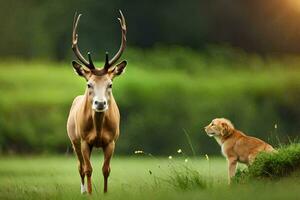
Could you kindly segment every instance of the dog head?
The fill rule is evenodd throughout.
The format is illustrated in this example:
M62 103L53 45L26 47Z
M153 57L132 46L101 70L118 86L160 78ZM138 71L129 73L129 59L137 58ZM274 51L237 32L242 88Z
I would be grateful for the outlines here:
M234 127L232 123L227 119L223 118L215 118L217 119L213 119L211 123L204 128L206 133L211 137L225 137L231 134L234 129Z

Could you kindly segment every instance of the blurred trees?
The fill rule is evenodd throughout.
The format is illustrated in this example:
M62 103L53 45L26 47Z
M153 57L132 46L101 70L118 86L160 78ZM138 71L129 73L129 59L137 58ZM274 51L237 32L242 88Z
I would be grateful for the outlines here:
M97 60L102 60L104 50L116 51L119 44L120 35L119 26L117 21L118 9L122 9L128 22L128 42L130 47L136 47L147 48L157 44L188 46L199 50L209 44L227 44L262 53L275 52L300 52L300 9L294 9L296 5L292 5L286 1L250 0L241 1L235 0L191 0L187 1L175 0L154 1L122 0L111 1L107 0L28 0L24 1L16 0L5 1L0 0L0 9L1 26L0 35L0 57L4 58L11 57L16 57L32 59L53 59L57 60L70 59L70 38L73 16L76 11L83 13L80 25L80 45L83 50L93 50Z

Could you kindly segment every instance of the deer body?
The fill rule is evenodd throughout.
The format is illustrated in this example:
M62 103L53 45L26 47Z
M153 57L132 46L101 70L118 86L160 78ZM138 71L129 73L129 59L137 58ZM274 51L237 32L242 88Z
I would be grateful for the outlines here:
M102 169L104 180L104 192L107 192L108 177L110 173L110 161L114 151L116 142L119 136L119 129L120 117L119 110L112 93L112 86L114 78L122 74L128 62L123 61L118 64L115 64L122 54L126 45L126 29L125 18L120 10L121 18L119 18L122 30L122 40L120 48L116 55L110 60L108 58L108 53L106 53L106 59L104 67L100 69L96 68L92 61L90 53L88 53L89 61L86 60L80 53L77 43L78 39L77 30L77 26L81 15L75 16L73 25L72 44L72 48L74 52L81 64L76 61L72 62L74 70L79 76L84 77L87 82L87 87L84 94L76 97L73 102L70 111L67 123L67 132L78 159L78 169L81 179L81 192L83 193L87 191L90 195L92 192L92 184L91 179L93 170L91 165L90 158L93 147L99 147L103 148L104 158ZM87 190L85 183L85 177L87 177Z
M68 120L68 133L69 137L72 141L76 141L85 140L89 144L97 148L105 146L108 144L117 140L119 135L119 125L120 117L119 110L116 103L112 97L108 110L104 113L93 112L92 108L89 103L86 95L81 95L76 97L73 102Z

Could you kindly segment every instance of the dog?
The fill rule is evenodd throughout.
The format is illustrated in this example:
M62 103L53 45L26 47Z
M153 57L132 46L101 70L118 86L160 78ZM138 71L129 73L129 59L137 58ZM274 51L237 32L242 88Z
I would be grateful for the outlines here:
M216 118L208 125L204 129L208 136L214 137L221 147L222 153L226 158L228 163L228 182L230 185L231 179L235 174L236 170L237 162L243 163L248 165L248 166L252 164L256 156L260 152L276 152L276 150L269 144L257 138L248 136L242 132L236 129L232 123L228 119L222 118Z

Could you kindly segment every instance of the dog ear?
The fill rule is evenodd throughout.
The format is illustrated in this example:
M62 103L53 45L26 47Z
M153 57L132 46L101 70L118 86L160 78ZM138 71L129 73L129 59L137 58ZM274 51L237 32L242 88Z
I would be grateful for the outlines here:
M221 134L223 137L229 135L231 131L230 132L230 128L227 123L222 122L221 125L222 127Z

